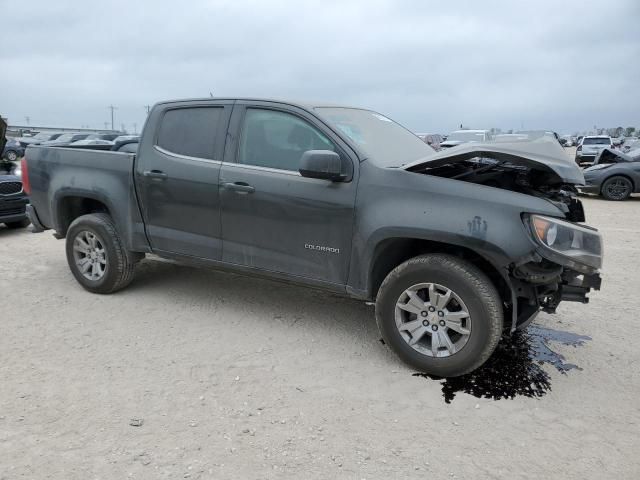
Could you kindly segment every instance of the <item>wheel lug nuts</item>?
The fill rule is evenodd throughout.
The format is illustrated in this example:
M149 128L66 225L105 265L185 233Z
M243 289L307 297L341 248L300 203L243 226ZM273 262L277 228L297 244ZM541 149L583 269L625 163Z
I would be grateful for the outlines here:
M426 311L422 311L421 314L424 318L425 317L428 315L428 312Z
M442 311L438 311L438 316L442 317L443 315L444 317L444 312Z
M444 320L442 320L439 322L441 326L445 326L445 324Z
M433 307L429 307L429 311L431 312L435 311L435 308Z
M432 329L433 331L437 331L438 330L438 326L434 324L433 326L432 324Z
M426 327L429 326L429 322L426 320L425 319L422 323L424 324L422 325Z

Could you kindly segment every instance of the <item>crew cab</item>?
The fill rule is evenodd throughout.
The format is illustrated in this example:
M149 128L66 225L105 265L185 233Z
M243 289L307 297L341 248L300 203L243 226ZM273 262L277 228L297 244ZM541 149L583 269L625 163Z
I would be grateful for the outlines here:
M506 144L470 143L437 153L412 133L380 113L364 109L256 99L198 99L157 103L149 114L136 154L29 146L23 164L23 179L32 199L28 211L36 231L53 229L56 238L66 238L66 254L71 273L87 291L106 294L124 288L132 281L136 263L150 253L183 262L283 280L338 293L375 304L375 316L385 342L405 361L422 371L441 376L455 376L470 372L488 359L504 332L527 327L539 311L554 312L562 300L586 302L589 289L599 288L602 259L601 235L583 223L584 213L575 188L585 181L582 173L557 142L542 138L528 143Z

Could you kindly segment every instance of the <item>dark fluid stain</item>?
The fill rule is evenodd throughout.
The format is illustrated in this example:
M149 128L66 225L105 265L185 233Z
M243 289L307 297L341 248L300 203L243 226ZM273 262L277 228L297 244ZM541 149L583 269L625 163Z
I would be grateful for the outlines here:
M445 379L417 372L413 375L442 381L442 391L446 403L451 403L457 393L463 392L479 398L504 399L512 399L519 395L537 399L551 390L550 375L541 367L546 363L551 365L563 374L572 369L582 370L577 366L566 362L564 356L550 349L549 342L555 342L576 347L583 344L592 337L531 325L527 330L515 333L502 339L494 353L484 365L470 374L458 377Z

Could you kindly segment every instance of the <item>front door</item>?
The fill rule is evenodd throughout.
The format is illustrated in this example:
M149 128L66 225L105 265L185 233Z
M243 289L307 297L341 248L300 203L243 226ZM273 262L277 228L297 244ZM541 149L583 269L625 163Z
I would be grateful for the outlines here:
M235 142L228 146L232 154L224 157L235 161L223 163L220 178L220 194L222 210L223 261L230 263L336 284L346 284L351 247L357 172L356 167L350 181L338 183L302 177L298 172L300 158L306 150L333 150L346 157L345 150L332 132L324 130L321 124L310 115L293 107L268 107L264 105L236 105L232 122Z
M168 106L160 111L154 110L153 115L158 117L149 119L149 125L158 125L157 132L145 132L140 150L142 154L137 164L136 176L147 235L154 251L167 252L220 261L222 249L220 230L220 200L218 183L225 136L232 104L217 104Z

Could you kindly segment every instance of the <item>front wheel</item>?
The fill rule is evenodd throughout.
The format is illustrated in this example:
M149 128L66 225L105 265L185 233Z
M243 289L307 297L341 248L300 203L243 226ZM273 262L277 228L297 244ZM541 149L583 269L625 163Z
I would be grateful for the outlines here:
M393 269L381 285L376 301L376 320L385 342L407 363L424 372L442 377L454 377L468 373L479 367L491 356L501 336L503 325L503 313L499 293L488 277L472 264L453 256L441 254L432 254L413 258Z
M68 264L75 278L85 289L94 293L108 294L124 288L134 279L135 255L125 249L111 217L107 214L101 213L82 215L73 221L68 230L66 237L66 253Z
M619 201L627 199L631 194L633 190L633 186L631 182L628 178L621 176L613 176L605 181L602 186L601 192L603 197L608 200Z

